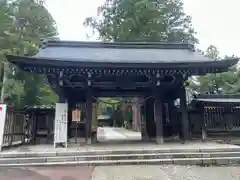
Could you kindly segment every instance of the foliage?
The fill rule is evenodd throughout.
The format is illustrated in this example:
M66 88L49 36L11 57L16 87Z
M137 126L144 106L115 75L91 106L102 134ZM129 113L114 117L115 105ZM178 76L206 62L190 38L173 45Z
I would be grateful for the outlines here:
M121 99L119 98L100 98L98 104L98 112L96 113L101 114L107 113L108 114L112 114L114 110L116 110L119 105L121 101Z
M235 67L231 67L228 72L212 74L208 74L204 76L202 76L196 77L191 79L191 87L193 90L203 94L207 93L214 94L218 93L229 94L235 94L240 92L240 81L239 79L240 75L239 70ZM204 53L205 56L211 58L211 59L220 60L219 53L218 49L216 47L211 45L207 48L206 53ZM224 59L228 59L235 58L234 56L229 57L225 55Z
M110 41L142 41L146 42L149 41L153 42L166 41L170 42L172 41L176 42L189 41L196 44L195 32L191 24L191 17L186 15L183 10L183 4L181 0L160 0L156 1L148 0L106 0L105 4L98 8L98 16L101 18L88 17L85 22L86 26L93 28L93 30L98 32L101 40Z
M47 83L44 77L37 75L24 72L6 62L3 55L6 54L10 54L24 56L34 55L38 50L41 38L51 37L56 35L57 33L56 25L53 19L44 6L41 1L31 0L7 0L1 1L0 12L0 58L2 63L5 62L6 66L5 71L7 71L7 80L4 84L5 90L5 97L12 103L16 105L33 104L41 104L46 102L51 103L56 102L56 97ZM48 89L44 93L39 89ZM45 100L51 98L51 100L47 101Z

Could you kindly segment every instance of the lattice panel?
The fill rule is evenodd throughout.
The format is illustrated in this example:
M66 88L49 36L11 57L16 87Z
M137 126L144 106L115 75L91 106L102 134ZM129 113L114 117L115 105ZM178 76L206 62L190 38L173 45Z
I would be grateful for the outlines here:
M207 129L224 129L226 128L226 124L224 120L224 107L205 107L204 110L204 121Z
M7 111L6 116L5 124L4 129L3 142L3 146L9 146L19 144L21 144L25 142L25 133L24 129L25 119L25 115L16 111L12 110L11 111Z
M235 129L240 129L240 107L235 107L230 109L232 110L230 111L231 115L231 119L228 120L228 121L232 120L231 121L230 123L232 123L228 125L231 126L228 128Z

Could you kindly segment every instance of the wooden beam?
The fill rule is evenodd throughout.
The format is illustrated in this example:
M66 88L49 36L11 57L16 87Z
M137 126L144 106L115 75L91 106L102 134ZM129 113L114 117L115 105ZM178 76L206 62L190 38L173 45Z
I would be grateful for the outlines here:
M137 88L150 87L151 85L151 83L149 82L127 82L125 81L124 83L108 82L94 82L93 80L92 85L92 87L95 88L100 88L111 89L115 89L119 87L127 89L133 89ZM69 82L64 84L65 87L73 87L71 88L84 87L85 85L85 83L83 82L73 82L69 83Z
M150 96L151 94L151 92L146 90L123 90L119 89L121 90L111 91L108 90L104 91L94 91L94 96L99 97L135 97Z

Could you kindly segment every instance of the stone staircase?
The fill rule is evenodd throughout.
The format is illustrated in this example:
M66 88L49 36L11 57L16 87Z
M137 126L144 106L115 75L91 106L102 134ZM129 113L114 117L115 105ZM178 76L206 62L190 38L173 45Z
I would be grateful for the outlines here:
M0 167L4 167L11 166L9 167L20 166L36 166L59 165L70 165L68 166L77 165L91 166L114 165L123 165L146 164L164 164L187 165L200 165L204 166L215 165L233 165L240 164L240 148L220 148L216 149L206 149L202 150L198 149L178 149L168 150L160 149L151 150L153 149L130 150L119 150L85 151L77 151L45 152L28 152L6 153L0 153Z

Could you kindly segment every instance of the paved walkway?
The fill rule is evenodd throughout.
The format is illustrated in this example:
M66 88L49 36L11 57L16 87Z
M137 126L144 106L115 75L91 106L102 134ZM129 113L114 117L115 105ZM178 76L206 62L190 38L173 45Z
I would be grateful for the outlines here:
M141 140L141 132L139 132L128 130L124 128L114 128L114 131L119 133L123 135L129 140Z
M54 148L52 144L44 145L25 145L13 148L0 152L0 157L2 153L3 154L9 154L9 155L17 153L44 153L67 152L71 152L102 151L115 151L113 150L119 151L123 150L127 151L142 150L162 150L166 151L177 150L182 150L184 153L184 150L215 149L220 149L227 148L234 149L234 148L239 150L240 146L227 144L221 144L213 142L191 142L183 144L177 143L166 143L159 145L153 143L149 143L138 141L135 143L127 141L124 143L111 143L112 140L119 140L117 141L126 140L137 140L141 139L141 135L137 132L131 131L125 129L119 128L99 128L99 137L103 141L107 141L111 142L106 144L100 142L99 144L91 145L73 144L69 144L69 148Z
M240 180L240 167L207 167L185 166L151 166L122 166L100 167L96 167L93 172L91 180Z
M100 141L104 141L119 140L125 140L128 138L122 133L120 133L115 130L115 128L108 127L100 128L102 127L98 128L98 138Z
M141 133L139 132L131 131L124 128L120 128L104 127L99 127L98 130L98 137L97 137L100 142L103 141L116 141L137 140L141 140Z
M91 180L92 173L94 169L94 167L40 167L36 168L0 168L0 179L3 180Z
M115 166L93 167L49 167L27 168L0 168L0 179L3 180L240 180L240 167L207 167L185 166L152 166L146 165L148 166Z

